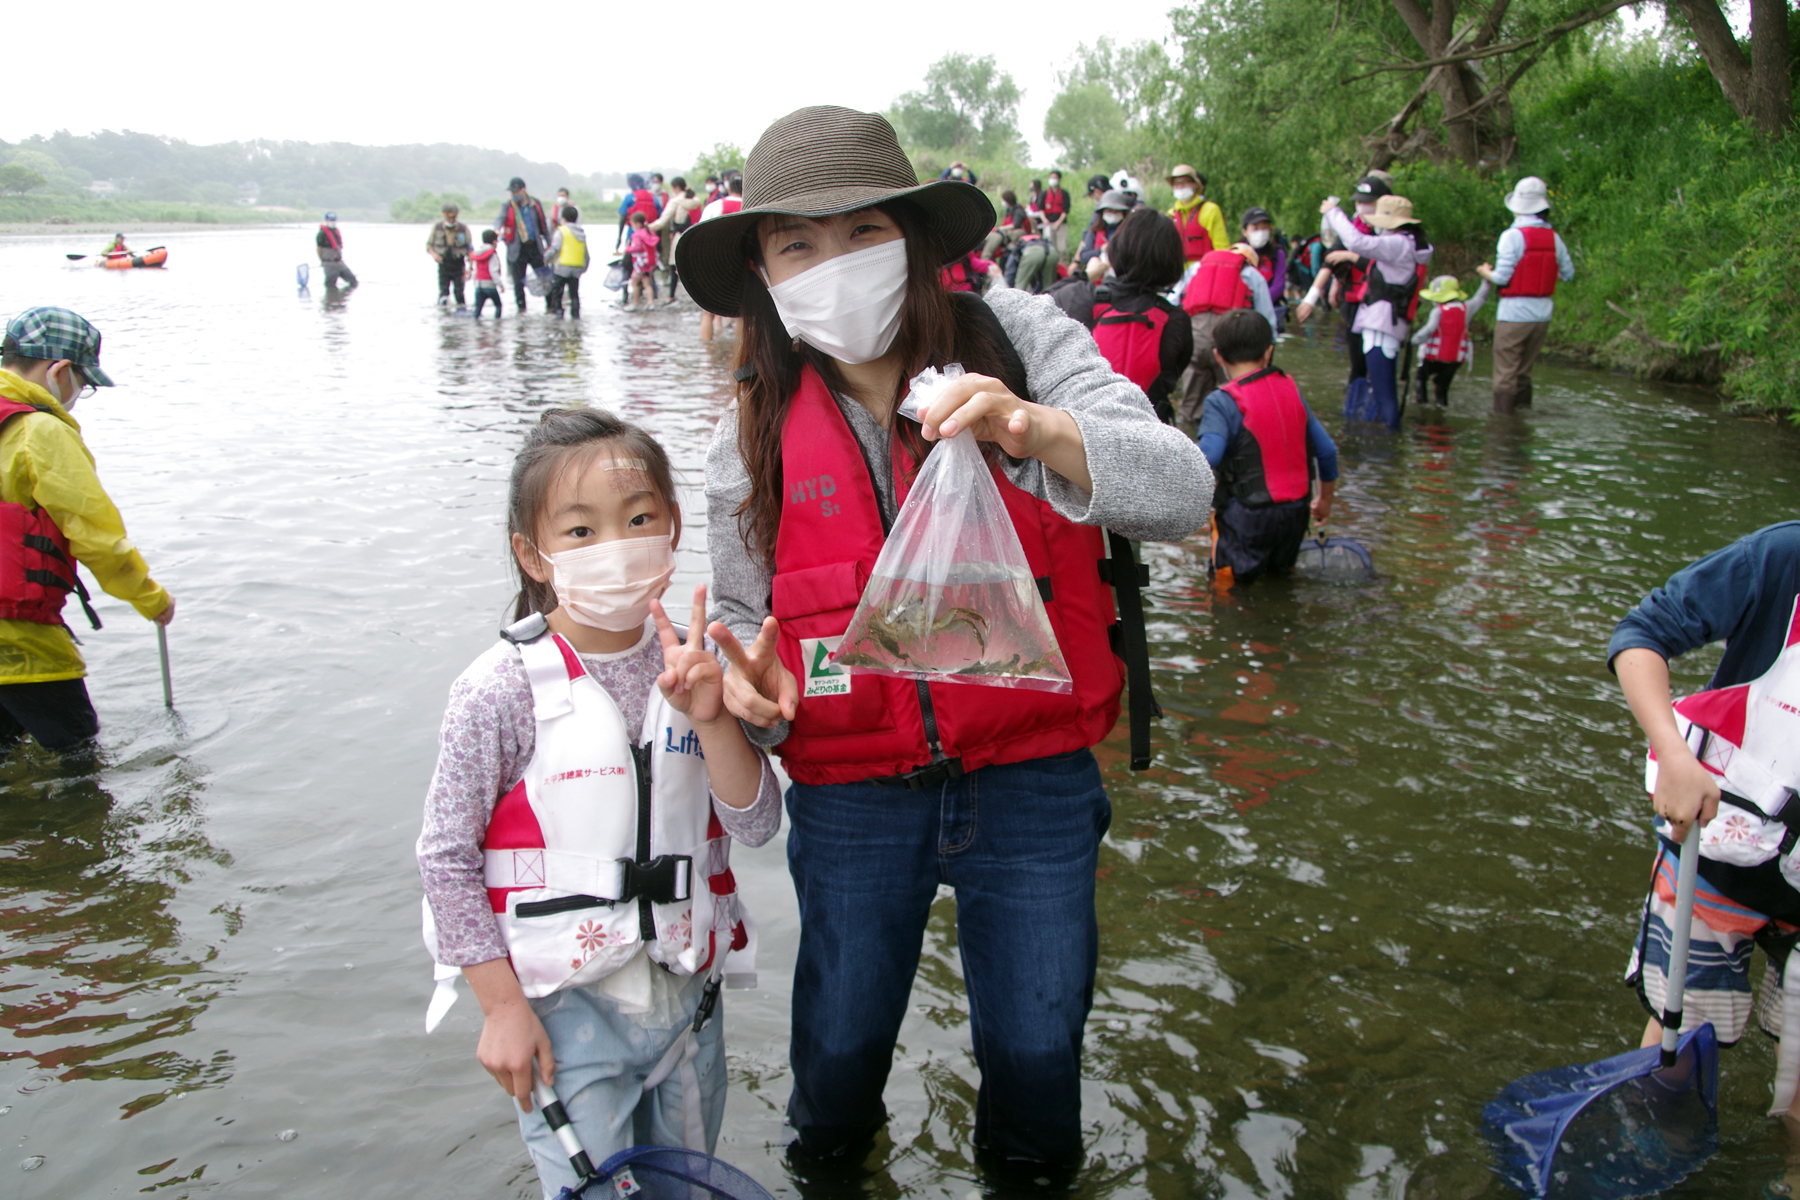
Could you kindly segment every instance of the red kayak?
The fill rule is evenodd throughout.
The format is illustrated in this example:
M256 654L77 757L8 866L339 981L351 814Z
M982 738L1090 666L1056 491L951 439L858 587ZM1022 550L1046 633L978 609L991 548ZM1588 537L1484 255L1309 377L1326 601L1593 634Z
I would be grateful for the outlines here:
M161 267L169 256L166 247L155 247L141 255L131 255L119 254L106 256L99 263L106 268L118 270L136 268Z

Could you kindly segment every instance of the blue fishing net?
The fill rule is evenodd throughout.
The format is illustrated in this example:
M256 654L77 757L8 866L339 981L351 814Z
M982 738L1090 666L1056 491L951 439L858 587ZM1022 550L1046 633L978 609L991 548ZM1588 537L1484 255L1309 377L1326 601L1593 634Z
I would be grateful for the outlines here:
M1303 542L1293 567L1297 573L1310 578L1340 582L1367 579L1373 572L1372 555L1361 543L1349 538L1334 536L1322 538L1314 537Z
M701 1152L669 1147L641 1146L627 1149L612 1156L578 1189L564 1189L558 1200L696 1200L773 1200L772 1195L739 1169Z
M1682 1035L1675 1066L1660 1068L1660 1047L1648 1047L1591 1064L1558 1068L1516 1080L1483 1110L1484 1131L1496 1158L1495 1171L1522 1194L1546 1200L1622 1200L1659 1194L1698 1168L1718 1147L1716 1100L1718 1059L1715 1032L1709 1022Z

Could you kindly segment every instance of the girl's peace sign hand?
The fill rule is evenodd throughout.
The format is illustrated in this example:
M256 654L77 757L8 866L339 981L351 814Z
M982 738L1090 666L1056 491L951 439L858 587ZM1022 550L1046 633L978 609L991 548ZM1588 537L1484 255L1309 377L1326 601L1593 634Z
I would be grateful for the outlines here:
M774 616L765 617L757 638L747 652L728 627L716 621L707 631L725 655L732 668L725 678L725 706L733 715L761 728L772 728L781 720L792 720L797 712L799 693L797 680L778 657L779 622Z
M723 717L723 671L716 657L704 647L706 585L698 585L695 590L687 642L683 643L659 601L651 601L651 610L664 652L665 669L657 678L657 686L671 706L688 717L695 726L712 725Z

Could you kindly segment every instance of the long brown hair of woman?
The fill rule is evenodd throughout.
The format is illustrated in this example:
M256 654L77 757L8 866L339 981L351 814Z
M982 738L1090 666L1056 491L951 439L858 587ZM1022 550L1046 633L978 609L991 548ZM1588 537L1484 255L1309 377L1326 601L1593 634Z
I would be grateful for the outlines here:
M806 365L812 366L832 393L847 394L849 390L833 359L805 343L790 338L759 271L761 251L754 226L746 235L743 246L746 262L740 300L741 333L736 363L739 451L752 487L736 512L740 532L748 547L772 567L783 502L781 442L788 407ZM970 372L1005 378L1016 373L1007 370L1000 348L981 323L974 307L956 304L939 279L947 251L916 207L902 200L874 206L894 219L907 239L908 279L899 330L892 348L902 364L893 404L904 400L910 379L927 367L959 362ZM917 469L931 448L912 421L896 420L893 432ZM1011 384L1017 392L1024 381Z

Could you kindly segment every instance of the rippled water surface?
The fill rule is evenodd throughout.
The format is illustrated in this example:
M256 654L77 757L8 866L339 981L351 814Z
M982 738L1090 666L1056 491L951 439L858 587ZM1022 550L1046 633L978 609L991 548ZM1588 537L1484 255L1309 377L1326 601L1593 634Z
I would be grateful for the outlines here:
M117 387L77 411L135 539L182 606L170 634L179 717L161 711L153 627L104 599L105 630L85 639L106 753L87 775L27 748L0 769L0 1196L532 1197L537 1191L505 1100L472 1058L480 1013L466 997L435 1036L421 1032L429 986L412 849L447 684L490 641L510 594L500 529L505 475L522 429L545 406L588 402L620 409L662 436L680 466L687 520L676 601L706 576L702 457L724 393L721 352L701 346L691 305L643 316L609 309L593 280L584 321L471 321L435 311L423 227L348 227L347 257L365 283L340 303L294 293L293 265L312 257L308 229L170 233L167 271L105 272L64 262L102 239L0 239L0 309L61 302L97 321ZM1635 1046L1643 1012L1619 982L1650 858L1636 737L1602 660L1611 625L1645 590L1711 547L1800 510L1800 440L1791 431L1723 415L1705 398L1572 368L1539 370L1537 411L1516 422L1485 415L1486 350L1446 416L1389 436L1345 437L1340 527L1373 547L1380 576L1356 587L1280 583L1216 592L1197 545L1150 547L1152 646L1164 708L1153 771L1130 774L1122 732L1100 747L1116 812L1100 870L1102 960L1087 1057L1088 1197L1498 1197L1478 1128L1480 1106L1511 1077ZM974 1084L949 900L938 904L889 1096L893 1139L869 1196L967 1197ZM721 1154L792 1195L782 1161L787 982L798 926L779 841L733 864L763 924L762 990L727 998L733 1082ZM1755 1036L1724 1057L1724 1151L1680 1196L1750 1196L1780 1168L1786 1137L1762 1119L1773 1055ZM1342 366L1324 339L1279 350L1332 428ZM1716 653L1679 663L1678 687L1699 687Z

